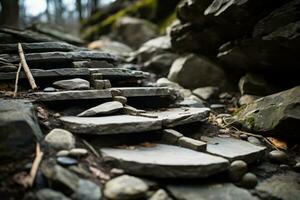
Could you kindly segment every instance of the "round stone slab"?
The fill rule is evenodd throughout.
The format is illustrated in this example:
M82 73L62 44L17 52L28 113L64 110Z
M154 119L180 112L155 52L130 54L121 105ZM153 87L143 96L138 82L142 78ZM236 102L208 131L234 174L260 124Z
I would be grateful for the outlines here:
M148 176L160 178L203 178L227 170L229 166L229 162L225 159L220 157L214 156L208 154L170 145L156 144L154 146L148 147L137 146L136 148L132 149L101 148L101 152L104 157L109 157L114 159L118 168L122 168L126 172L135 175Z

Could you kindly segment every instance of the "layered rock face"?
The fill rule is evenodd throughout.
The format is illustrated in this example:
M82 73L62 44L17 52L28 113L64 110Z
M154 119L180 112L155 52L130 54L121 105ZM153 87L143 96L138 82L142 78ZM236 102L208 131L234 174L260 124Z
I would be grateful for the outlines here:
M171 36L171 40L173 48L185 52L192 52L206 56L216 60L224 68L237 71L241 74L247 72L257 73L274 82L278 85L289 87L298 85L299 81L296 76L299 71L299 59L297 59L297 53L300 49L299 30L300 15L299 0L280 1L238 0L234 1L220 0L207 0L201 1L191 0L182 2L178 9L177 15L181 22L172 27Z

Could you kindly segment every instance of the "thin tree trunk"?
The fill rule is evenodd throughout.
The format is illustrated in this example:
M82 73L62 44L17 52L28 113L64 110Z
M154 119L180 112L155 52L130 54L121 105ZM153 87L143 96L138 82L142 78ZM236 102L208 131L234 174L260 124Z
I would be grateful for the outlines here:
M17 27L19 26L19 7L18 0L0 0L1 5L2 9L0 15L0 26Z
M82 4L81 0L76 0L76 5L78 13L78 17L80 21L81 21L83 17L82 14Z

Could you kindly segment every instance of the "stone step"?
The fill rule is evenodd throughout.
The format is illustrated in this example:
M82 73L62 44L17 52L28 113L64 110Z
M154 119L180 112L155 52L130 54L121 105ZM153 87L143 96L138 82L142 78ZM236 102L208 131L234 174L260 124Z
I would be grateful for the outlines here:
M186 184L168 185L167 188L170 193L177 199L184 200L258 200L258 198L252 195L248 190L240 188L231 183L210 183L208 184Z
M69 62L71 63L75 61L86 60L103 60L111 62L116 62L117 58L114 56L110 54L101 52L93 51L88 51L66 52L60 52L55 52L34 53L30 53L24 55L28 64L38 64L42 65L46 63L49 65L49 63L60 63ZM10 63L19 63L20 61L19 55L15 54L0 54L0 59L2 59Z
M85 134L94 134L101 135L131 133L152 131L161 129L165 127L164 125L172 126L204 121L208 117L209 113L209 109L205 108L192 108L184 109L176 108L174 109L170 109L166 111L155 112L155 114L152 112L141 113L145 116L120 115L97 117L83 117L65 116L60 118L64 128L74 133ZM172 113L172 115L166 115L165 112L169 114ZM153 117L143 117L148 115ZM165 123L166 120L169 123Z
M93 99L105 99L112 98L111 90L116 90L120 91L122 96L129 97L156 97L167 96L171 95L172 91L168 88L160 87L130 87L126 88L113 88L106 90L82 90L51 92L39 92L31 93L29 96L35 100L37 101L41 101L45 102L50 101L74 100Z
M83 49L78 47L67 43L61 42L40 42L36 43L22 43L22 47L25 53L37 53L44 52L59 51L64 52L77 51L81 49ZM16 44L0 44L0 54L18 54L18 44L14 43Z
M141 79L149 77L150 75L149 73L140 71L127 69L121 68L89 68L89 69L95 77L96 80L100 78L101 79L113 79L132 78L137 78Z
M231 138L225 138L217 137L211 138L205 137L204 141L207 142L207 151L208 153L223 157L231 161L238 160L242 160L248 163L252 163L258 161L264 156L266 148L265 147L257 146L248 142L239 139Z
M229 163L226 159L200 152L195 151L180 147L161 144L153 144L149 147L139 146L135 146L132 148L123 149L117 148L102 148L100 150L104 158L112 158L116 167L123 169L127 173L135 175L156 177L159 178L204 178L224 171L228 169Z

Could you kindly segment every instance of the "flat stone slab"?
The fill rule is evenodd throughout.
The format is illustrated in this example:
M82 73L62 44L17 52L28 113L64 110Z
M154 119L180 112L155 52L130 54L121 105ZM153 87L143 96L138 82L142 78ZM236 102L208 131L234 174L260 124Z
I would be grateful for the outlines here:
M251 163L260 160L264 155L266 148L264 147L257 146L245 141L233 138L222 138L218 137L210 138L205 137L205 141L207 142L207 152L216 155L221 156L230 160L231 161L238 160L242 160L248 163Z
M25 53L47 52L54 51L58 51L67 52L71 51L80 50L80 48L70 44L62 42L39 42L37 43L22 43L22 47ZM18 54L18 46L15 42L15 44L0 44L0 54Z
M226 159L219 157L175 146L160 144L154 144L150 147L137 146L131 149L104 148L100 149L103 156L113 158L116 162L116 166L122 169L127 173L135 175L148 176L160 178L204 178L219 173L228 169L229 163Z
M258 191L259 196L263 197L265 199L275 199L290 200L294 200L299 199L300 191L300 174L298 173L292 172L288 172L284 174L275 175L268 179L262 182L256 187L256 191Z
M34 78L37 79L43 79L56 78L54 77L61 78L70 78L74 77L79 78L89 78L90 76L90 72L88 69L80 68L61 68L59 69L46 70L36 69L31 69L31 72ZM15 80L16 76L16 72L1 72L0 75L0 79L1 81L6 80ZM19 79L27 79L27 78L23 71L21 71L19 75Z
M116 116L94 117L75 117L71 116L61 117L60 120L63 124L63 127L73 133L88 134L99 134L97 135L113 134L128 133L141 132L157 130L161 129L162 125L161 126L162 121L155 118L149 118L136 116L124 115L114 115Z
M61 117L60 119L66 129L74 133L97 134L102 134L100 135L109 134L115 134L126 133L141 132L157 130L164 128L165 121L170 121L166 115L162 113L166 112L168 113L172 112L174 116L175 115L181 115L183 111L175 108L167 111L155 112L161 114L161 116L157 117L150 112L142 113L143 116L121 115L108 116L98 117L77 117L69 116ZM188 115L190 120L178 118L176 122L177 125L180 125L199 121L203 121L204 117L202 116L204 112L202 108L190 108L184 112L187 112L186 117ZM198 115L203 117L193 117L193 115L198 116ZM148 115L152 117L144 117Z
M258 198L254 196L247 190L238 187L231 183L209 183L211 184L195 185L168 185L167 188L170 193L177 199L184 200L258 200Z
M118 59L116 57L110 54L101 52L91 51L87 51L65 52L60 52L56 51L58 52L53 52L33 53L29 53L25 54L25 57L28 64L42 64L46 62L50 63L53 62L70 62L84 60L104 60L114 62ZM0 58L5 60L6 62L13 63L19 63L20 61L19 55L15 54L11 55L12 54L2 54L1 53Z
M163 126L166 127L173 127L189 123L205 121L209 116L210 112L210 108L188 108L184 107L186 108L177 108L169 109L165 111L161 111L147 112L150 114L159 116L158 117L158 118L163 120Z
M123 104L119 102L115 101L113 101L109 102L103 103L97 106L91 108L77 115L77 116L82 117L101 115L105 115L113 113L118 111L122 109L123 109Z
M149 73L136 70L132 70L123 68L89 68L90 72L93 74L101 74L104 79L116 78L120 78L125 77L123 78L129 77L142 78L146 78L150 76L150 74Z
M67 100L72 100L93 99L101 99L112 98L112 95L109 88L109 90L84 90L70 91L48 92L36 92L31 94L30 96L36 100L39 101L46 101ZM129 97L153 97L168 96L171 94L171 90L167 88L153 87L130 87L126 88L112 88L112 89L120 91L122 96Z

